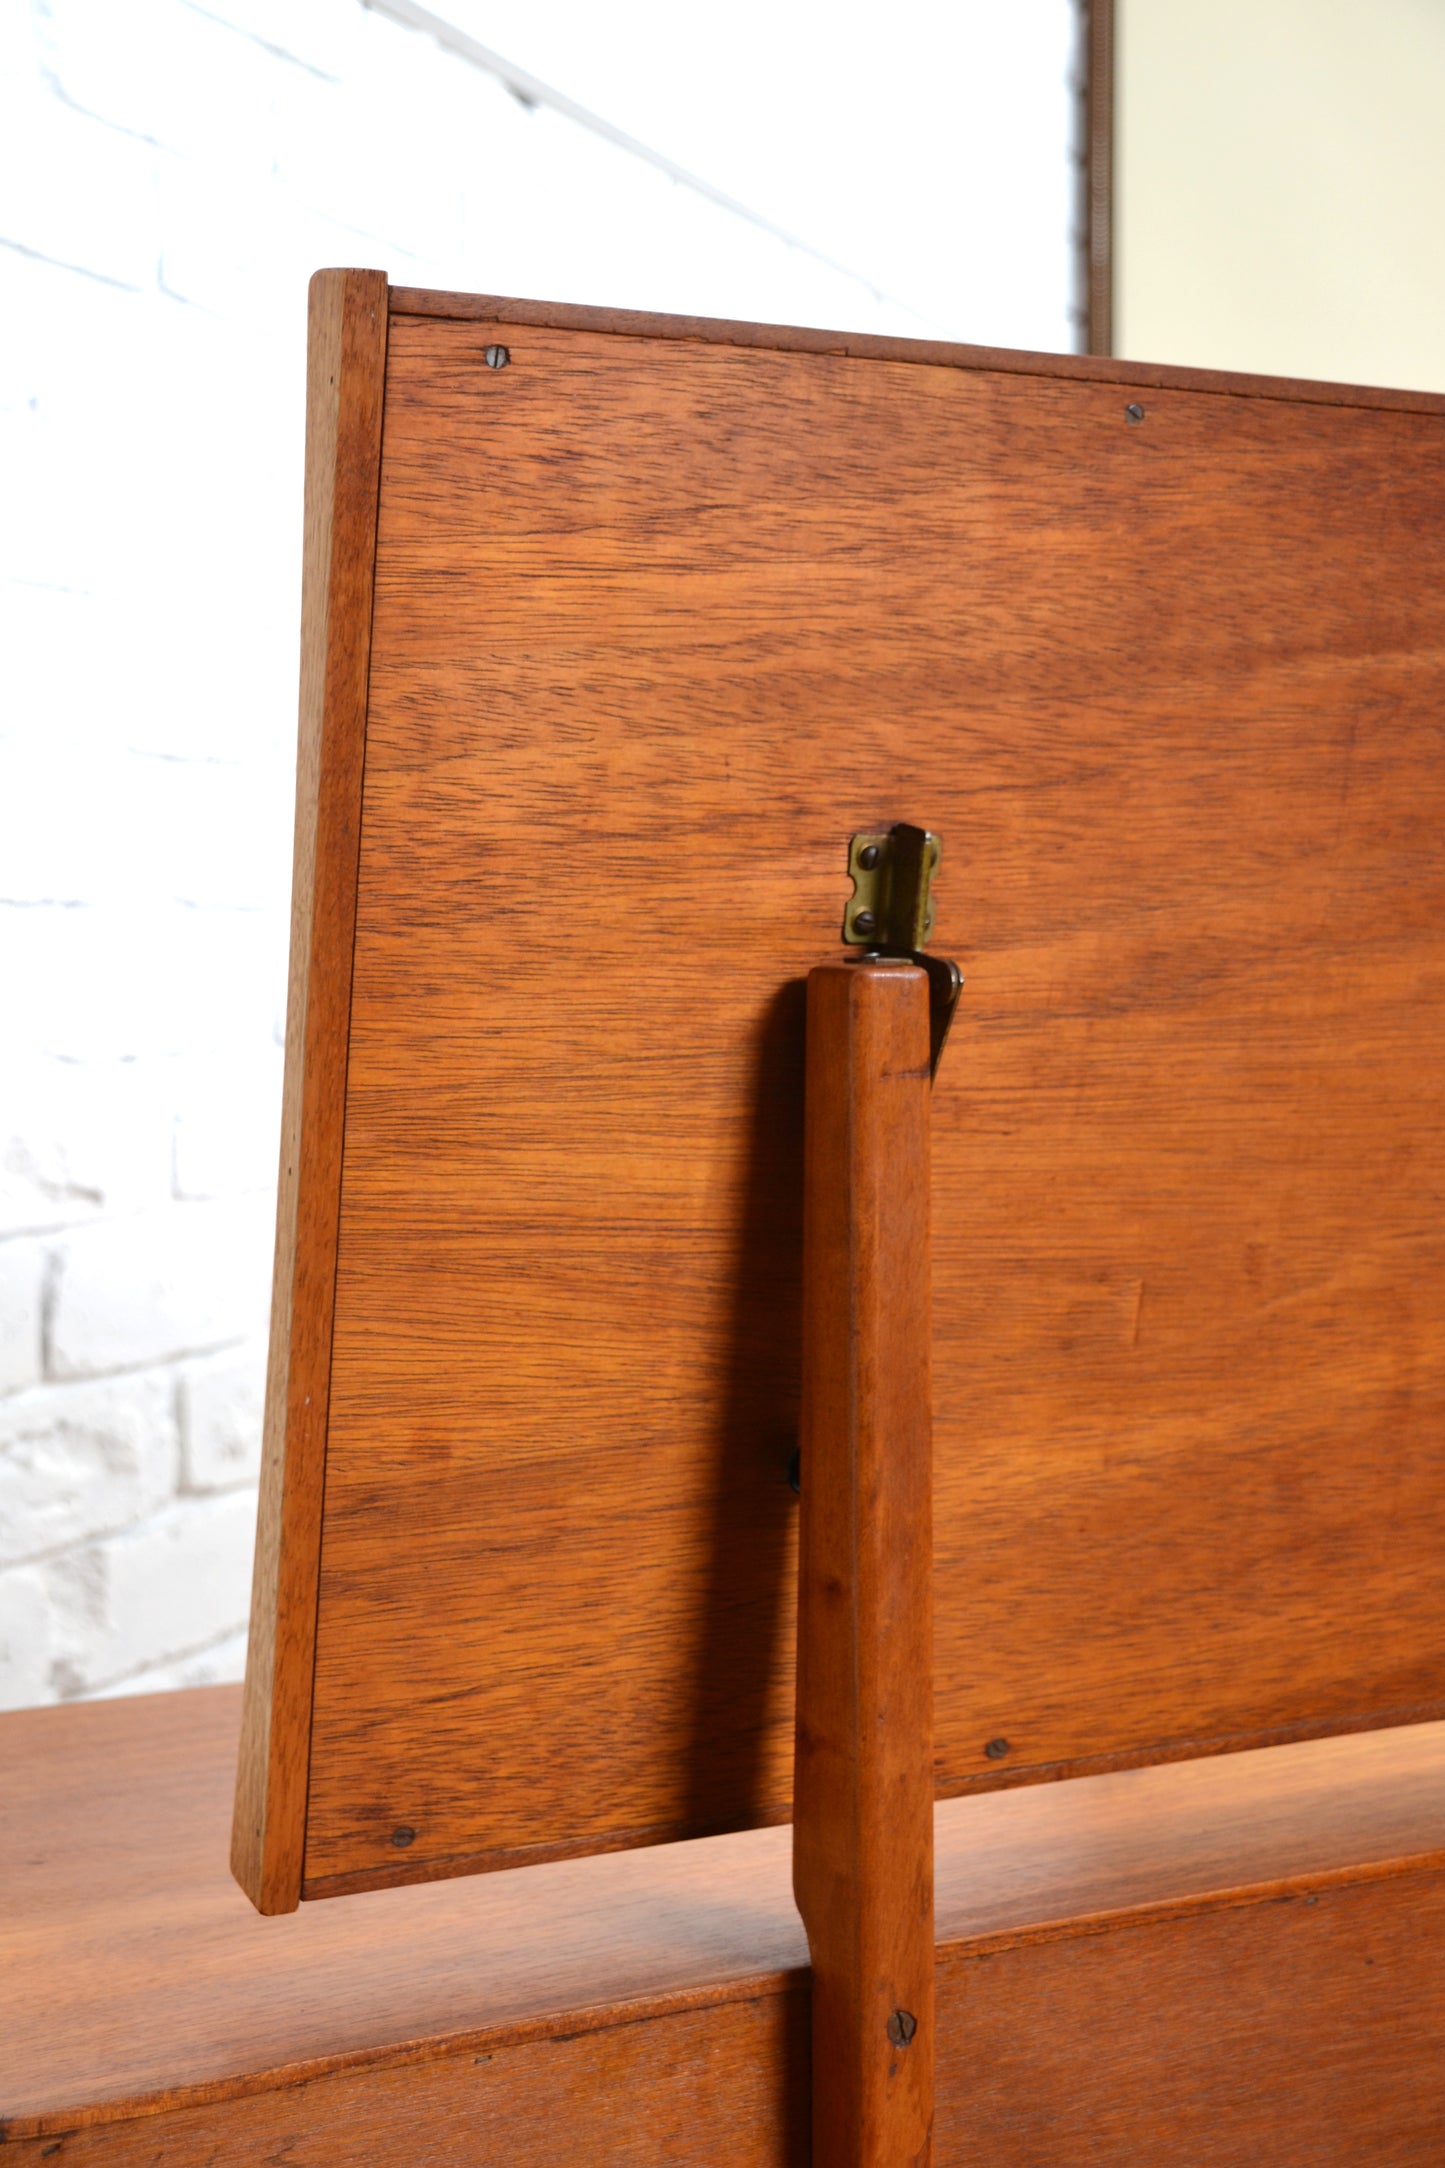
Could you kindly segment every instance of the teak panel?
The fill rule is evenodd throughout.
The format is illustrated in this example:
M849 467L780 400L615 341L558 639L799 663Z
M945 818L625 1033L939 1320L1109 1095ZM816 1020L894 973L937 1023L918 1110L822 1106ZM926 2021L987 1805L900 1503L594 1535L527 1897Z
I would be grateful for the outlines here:
M969 980L934 1096L937 1772L941 1793L1421 1715L1445 1705L1445 1263L1439 1142L1445 1089L1444 422L1437 403L1327 402L1172 376L1131 397L1119 371L823 351L393 309L388 356L305 1861L308 1895L779 1818L788 1811L794 1502L785 1477L797 1423L803 974L835 953L849 832L908 817L944 836L935 944Z
M778 1829L376 1894L280 1920L259 1918L225 1872L226 1827L239 1695L221 1688L0 1717L0 2153L6 2159L143 2168L344 2168L456 2162L784 2168L807 2161L808 1992L802 1932L788 1892L788 1832ZM1438 1724L945 1802L938 1807L939 2165L1176 2159L1194 2164L1438 2162L1445 2102L1445 1727Z

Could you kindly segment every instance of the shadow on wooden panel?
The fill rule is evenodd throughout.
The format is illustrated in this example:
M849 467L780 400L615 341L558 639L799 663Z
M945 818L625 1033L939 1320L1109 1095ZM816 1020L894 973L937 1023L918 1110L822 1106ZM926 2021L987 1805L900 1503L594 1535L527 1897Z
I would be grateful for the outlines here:
M759 1034L751 1093L751 1120L724 1383L709 1495L705 1590L691 1693L692 1733L687 1762L686 1826L736 1828L779 1819L777 1731L790 1731L797 1502L787 1478L797 1442L800 1372L805 981L784 984L770 1003Z

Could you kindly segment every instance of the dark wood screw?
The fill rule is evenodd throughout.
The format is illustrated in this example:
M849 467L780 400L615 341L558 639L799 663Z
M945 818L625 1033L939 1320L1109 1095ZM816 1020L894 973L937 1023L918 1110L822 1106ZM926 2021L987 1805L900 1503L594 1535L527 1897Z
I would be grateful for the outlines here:
M917 2032L917 2020L911 2013L897 2008L887 2021L887 2036L894 2047L907 2048Z
M984 1750L986 1757L992 1760L1000 1760L1006 1757L1011 1750L1010 1743L1007 1739L999 1737L991 1740L987 1743Z
M484 357L487 366L492 369L500 369L508 365L510 358L509 350L505 345L493 344L485 348Z
M876 931L877 923L875 914L869 911L860 911L854 917L854 928L857 933L866 937L870 936Z
M406 1848L414 1842L416 1834L415 1829L407 1825L399 1825L392 1831L391 1842L396 1848Z
M858 862L861 869L871 871L878 865L881 853L879 846L871 844L860 850Z
M1131 424L1139 424L1145 417L1145 409L1142 404L1133 401L1127 405L1125 410L1127 419Z

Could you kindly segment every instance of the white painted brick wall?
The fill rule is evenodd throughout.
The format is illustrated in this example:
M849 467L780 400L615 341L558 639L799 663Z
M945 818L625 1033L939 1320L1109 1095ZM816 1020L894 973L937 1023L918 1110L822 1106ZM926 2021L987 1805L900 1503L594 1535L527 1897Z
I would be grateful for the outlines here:
M176 1492L180 1470L176 1384L169 1370L154 1369L62 1386L42 1386L0 1402L0 1565L38 1556L52 1560L81 1544L132 1526L157 1512Z
M32 1238L0 1244L0 1392L8 1393L38 1384L43 1376L43 1306L48 1259L45 1246Z
M318 264L378 265L397 281L913 333L919 320L719 209L350 0L0 0L0 1173L0 1706L174 1686L240 1674L254 1516L284 1003L297 641L306 281ZM986 203L908 209L912 256L933 255L974 313L946 320L953 336L1060 346L1070 344L1069 0L957 0L1010 58L996 99L970 90L969 157L1019 162L1021 141L1037 144L1034 198L1010 186L1007 248ZM457 0L455 15L492 46L572 21L579 70L616 62L615 28L646 33L647 7L624 8L604 40L579 0ZM834 47L835 9L800 0ZM610 97L599 76L558 87Z
M179 1367L177 1403L181 1446L181 1490L190 1494L216 1492L255 1482L259 1473L261 1422L265 1375L266 1343L261 1338Z

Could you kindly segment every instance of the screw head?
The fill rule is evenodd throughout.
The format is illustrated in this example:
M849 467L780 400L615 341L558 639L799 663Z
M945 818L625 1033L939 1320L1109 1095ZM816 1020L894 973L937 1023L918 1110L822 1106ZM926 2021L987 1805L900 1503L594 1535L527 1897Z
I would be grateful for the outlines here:
M878 865L880 857L880 847L874 843L866 846L860 851L858 861L860 868L871 872Z
M911 2042L917 2032L917 2021L913 2014L897 2008L888 2019L886 2029L889 2040L895 2047L906 2048Z
M877 921L874 913L865 910L856 913L853 922L855 931L864 937L868 937L874 934L877 928Z
M510 351L505 345L491 344L484 350L484 359L487 366L492 369L500 369L508 365L510 358Z
M1142 404L1131 402L1126 407L1125 411L1128 422L1132 424L1141 423L1145 417L1145 409Z
M401 1848L409 1847L414 1841L416 1834L415 1829L407 1825L399 1825L392 1831L391 1840L394 1847Z
M1007 1739L999 1737L992 1739L986 1743L984 1750L986 1757L992 1760L1000 1760L1006 1757L1011 1751L1011 1744Z

